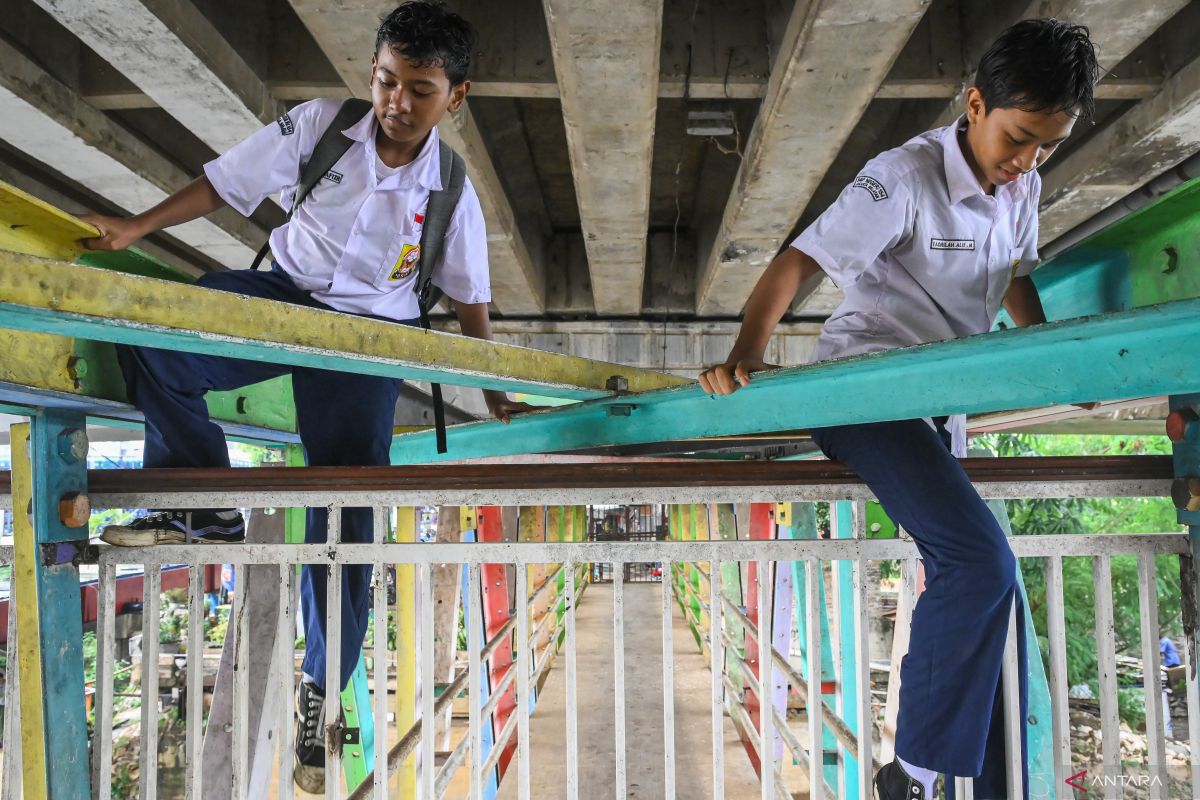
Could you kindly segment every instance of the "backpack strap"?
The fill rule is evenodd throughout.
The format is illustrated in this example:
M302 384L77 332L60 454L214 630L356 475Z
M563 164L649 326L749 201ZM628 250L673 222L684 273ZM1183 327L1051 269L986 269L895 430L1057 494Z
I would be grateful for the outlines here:
M299 183L291 206L285 218L290 220L295 211L304 201L315 186L348 150L354 142L341 132L358 121L371 109L371 101L355 98L351 98L344 101L335 117L324 131L307 160L300 164ZM258 252L250 269L257 270L269 250L269 240Z
M420 243L419 271L414 286L417 296L421 327L426 330L430 329L429 310L440 299L441 293L432 283L433 275L443 259L444 241L452 217L464 187L466 171L462 157L443 141L439 141L440 172L443 189L430 192ZM444 405L440 384L434 382L431 386L434 408L436 445L438 454L447 452Z
M442 294L432 283L432 279L443 258L444 242L449 225L463 190L466 174L465 162L459 154L443 141L439 141L440 172L443 189L430 192L420 243L419 273L414 288L418 296L418 302L426 312L435 305Z

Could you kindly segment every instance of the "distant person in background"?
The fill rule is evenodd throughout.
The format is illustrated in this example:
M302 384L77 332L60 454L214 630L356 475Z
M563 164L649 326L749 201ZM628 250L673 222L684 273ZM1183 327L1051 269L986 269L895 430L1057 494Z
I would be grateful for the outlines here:
M1159 641L1161 667L1164 671L1182 664L1176 648L1170 636L1163 635ZM1162 684L1163 721L1164 733L1167 737L1173 737L1173 723L1170 711L1169 695L1173 693L1169 677L1164 674Z
M1167 668L1181 665L1182 663L1172 639L1164 635L1160 640L1159 644L1162 667Z

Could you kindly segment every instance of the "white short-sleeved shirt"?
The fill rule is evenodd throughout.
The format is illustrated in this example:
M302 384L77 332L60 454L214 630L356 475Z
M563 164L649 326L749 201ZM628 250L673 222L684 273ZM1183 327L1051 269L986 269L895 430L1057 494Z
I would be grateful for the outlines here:
M819 361L973 335L990 330L1012 278L1030 274L1037 265L1037 210L1042 182L1036 170L997 188L992 196L985 194L965 159L956 134L966 123L961 117L956 124L925 133L871 160L834 203L791 244L811 257L845 294L845 299L824 325L811 361ZM949 425L956 443L965 442L962 418Z
M389 176L378 176L375 141L377 122L373 110L343 133L355 142L314 188L289 221L271 232L270 243L274 259L299 287L338 311L404 320L418 317L415 286L421 232L430 191L441 189L438 132L434 128L416 159ZM299 183L299 170L340 108L341 100L319 99L303 103L205 166L205 173L221 198L247 216L269 195L281 191L281 204L289 208ZM487 302L491 299L485 226L477 194L468 178L445 235L442 263L432 281L454 300L465 303Z

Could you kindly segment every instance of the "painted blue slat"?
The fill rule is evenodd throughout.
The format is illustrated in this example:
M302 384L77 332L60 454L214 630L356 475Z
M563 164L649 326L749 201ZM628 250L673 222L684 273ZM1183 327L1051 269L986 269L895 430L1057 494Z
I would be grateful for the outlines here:
M1130 311L994 333L823 363L788 368L754 376L752 385L726 397L709 397L696 385L616 398L609 398L515 417L507 427L498 422L469 423L449 429L450 453L438 456L432 433L409 434L393 441L392 463L416 463L458 458L559 451L601 446L787 430L815 426L912 418L953 413L974 413L1066 403L1154 396L1200 389L1200 377L1194 368L1193 348L1200 335L1200 300L1187 300ZM628 416L612 414L612 406L632 407Z

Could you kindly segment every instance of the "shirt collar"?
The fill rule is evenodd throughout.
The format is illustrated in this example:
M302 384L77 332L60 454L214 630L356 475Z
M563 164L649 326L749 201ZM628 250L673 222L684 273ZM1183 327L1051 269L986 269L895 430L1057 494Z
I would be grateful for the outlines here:
M941 135L943 149L944 169L949 200L954 205L971 196L983 193L982 188L962 153L958 134L966 124L965 115L960 117L951 125L944 128Z
M963 114L951 125L944 128L940 136L943 149L944 169L949 200L954 205L971 196L984 194L982 187L967 162L961 148L958 133L966 127L966 118ZM1027 194L1030 181L1025 175L1015 181L996 188L996 194L1005 198L1014 203Z
M435 154L440 154L438 129L434 126L412 165L413 169L404 171L428 191L437 191L442 189L440 158ZM369 157L373 160L376 156L374 143L377 125L373 108L359 121L341 133L352 140L364 143L367 147Z

